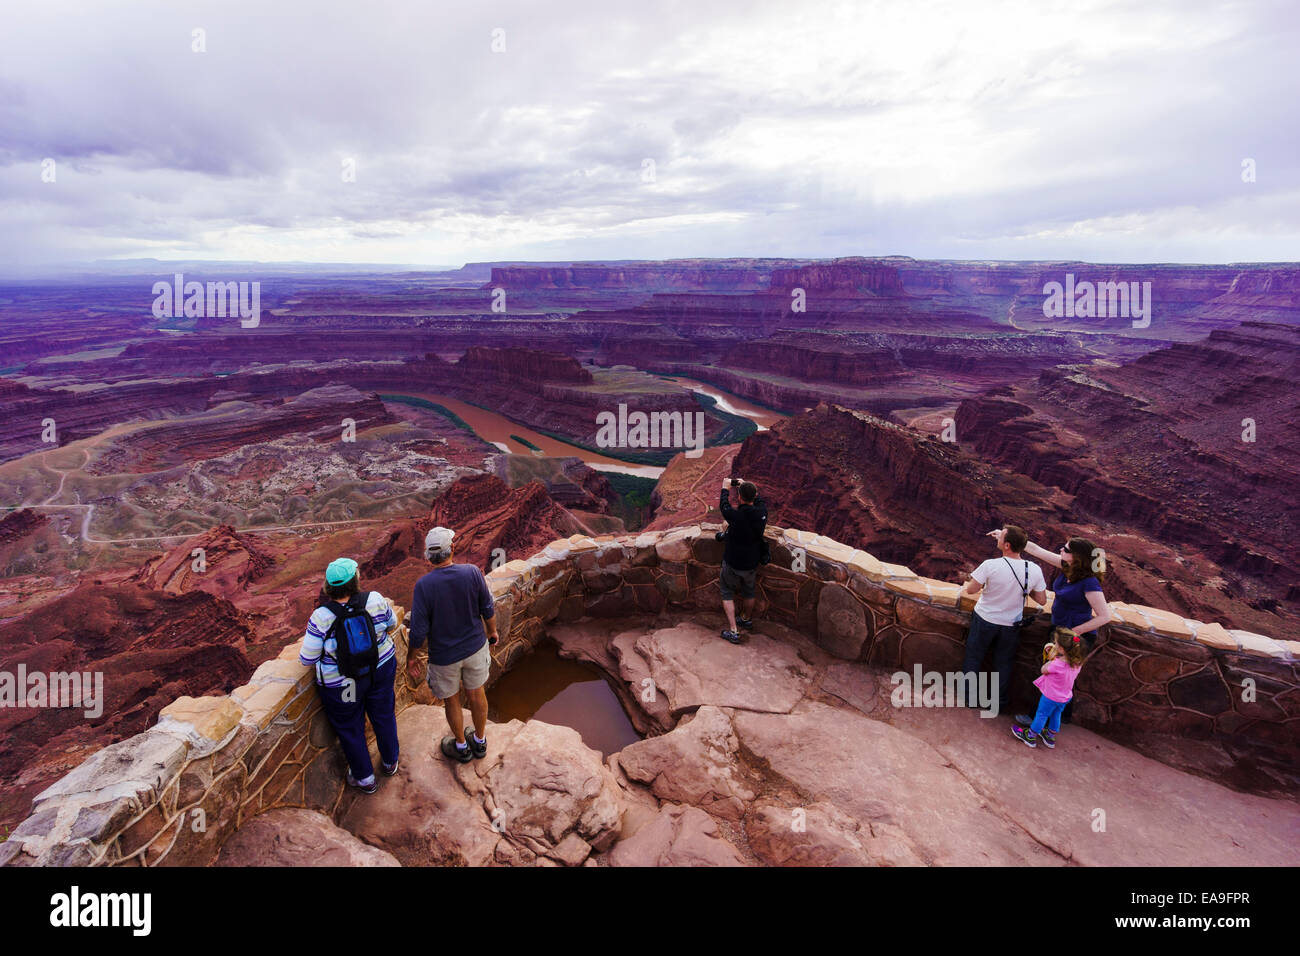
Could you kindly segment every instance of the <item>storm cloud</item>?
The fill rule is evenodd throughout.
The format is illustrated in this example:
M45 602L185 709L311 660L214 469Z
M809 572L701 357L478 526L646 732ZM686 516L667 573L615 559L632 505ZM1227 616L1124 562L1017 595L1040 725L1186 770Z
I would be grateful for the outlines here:
M49 3L8 10L0 40L0 258L11 266L136 257L457 265L474 260L905 254L933 258L1052 258L1103 261L1235 261L1300 259L1300 100L1293 50L1300 48L1300 14L1292 3L978 3L920 0L903 3L531 2L144 2Z

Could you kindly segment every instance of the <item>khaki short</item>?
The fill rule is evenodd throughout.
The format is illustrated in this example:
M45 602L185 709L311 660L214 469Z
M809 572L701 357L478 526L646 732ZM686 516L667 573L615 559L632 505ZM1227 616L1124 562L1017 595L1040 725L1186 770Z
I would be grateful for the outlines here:
M486 641L480 650L460 661L447 665L436 665L430 662L427 672L427 682L434 696L441 700L453 697L463 685L466 690L474 690L484 686L488 679L491 663L490 645Z

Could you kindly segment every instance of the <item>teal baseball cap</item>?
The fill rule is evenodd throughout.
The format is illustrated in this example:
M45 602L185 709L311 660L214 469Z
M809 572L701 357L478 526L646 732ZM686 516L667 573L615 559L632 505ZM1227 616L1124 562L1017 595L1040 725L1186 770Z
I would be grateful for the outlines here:
M326 580L328 585L340 585L349 581L357 574L358 568L357 562L349 558L339 558L331 561L326 570Z

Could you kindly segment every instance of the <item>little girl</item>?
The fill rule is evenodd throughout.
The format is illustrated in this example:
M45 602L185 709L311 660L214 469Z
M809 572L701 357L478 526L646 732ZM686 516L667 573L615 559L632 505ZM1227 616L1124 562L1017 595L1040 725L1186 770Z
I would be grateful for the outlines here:
M1040 739L1049 749L1055 747L1055 736L1059 732L1062 712L1073 695L1072 690L1086 655L1086 650L1078 635L1071 628L1055 627L1052 632L1053 643L1048 646L1040 677L1034 682L1041 692L1037 712L1029 728L1013 724L1012 734L1031 748L1036 747Z

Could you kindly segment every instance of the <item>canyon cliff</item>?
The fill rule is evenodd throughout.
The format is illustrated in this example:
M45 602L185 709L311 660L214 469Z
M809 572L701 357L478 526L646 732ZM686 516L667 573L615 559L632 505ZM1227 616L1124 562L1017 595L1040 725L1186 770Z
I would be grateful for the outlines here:
M859 295L866 294L900 296L905 294L899 271L896 267L860 257L840 258L829 262L791 268L781 268L773 270L770 283L773 291L788 292L799 287L810 293Z
M1124 365L1047 369L1035 380L962 402L956 415L957 436L983 458L1073 496L1076 509L1210 558L1228 576L1211 578L1210 585L1259 610L1300 612L1300 592L1294 568L1295 542L1300 534L1300 512L1284 503L1274 492L1300 482L1300 453L1293 438L1300 421L1294 386L1300 373L1300 327L1247 322L1234 330L1217 331L1201 342L1169 346Z
M124 581L105 587L90 581L46 605L38 613L0 625L0 670L10 674L102 674L102 698L92 707L0 708L0 774L7 783L0 791L0 820L9 824L27 814L32 797L100 747L139 733L156 721L159 711L179 696L229 692L244 681L254 668L246 653L248 645L263 639L250 619L227 600L199 590L178 595Z
M540 482L532 482L517 488L510 488L494 475L482 474L464 478L455 483L435 501L428 520L429 527L442 526L455 530L456 559L464 563L473 563L487 571L496 557L503 557L505 561L521 559L533 553L555 538L568 536L579 531L578 522L562 507L552 500Z
M955 581L994 552L985 533L1006 523L1021 525L1040 545L1075 534L1089 539L1108 553L1107 594L1109 598L1168 607L1187 616L1280 637L1293 632L1300 614L1272 564L1261 556L1252 559L1221 543L1233 539L1191 535L1193 524L1155 521L1147 541L1130 534L1133 513L1143 510L1111 475L1125 475L1130 460L1098 460L1089 494L1058 484L1048 458L1030 474L983 458L972 451L861 412L824 404L746 439L734 459L730 473L758 483L774 525L806 527L933 577ZM1250 508L1221 485L1217 506L1224 514L1243 514ZM995 397L1000 414L1020 407ZM958 436L977 441L958 424ZM1100 489L1116 494L1110 506ZM1153 488L1158 495L1159 476L1152 472ZM973 411L962 417L972 430ZM1148 465L1165 468L1154 455Z

